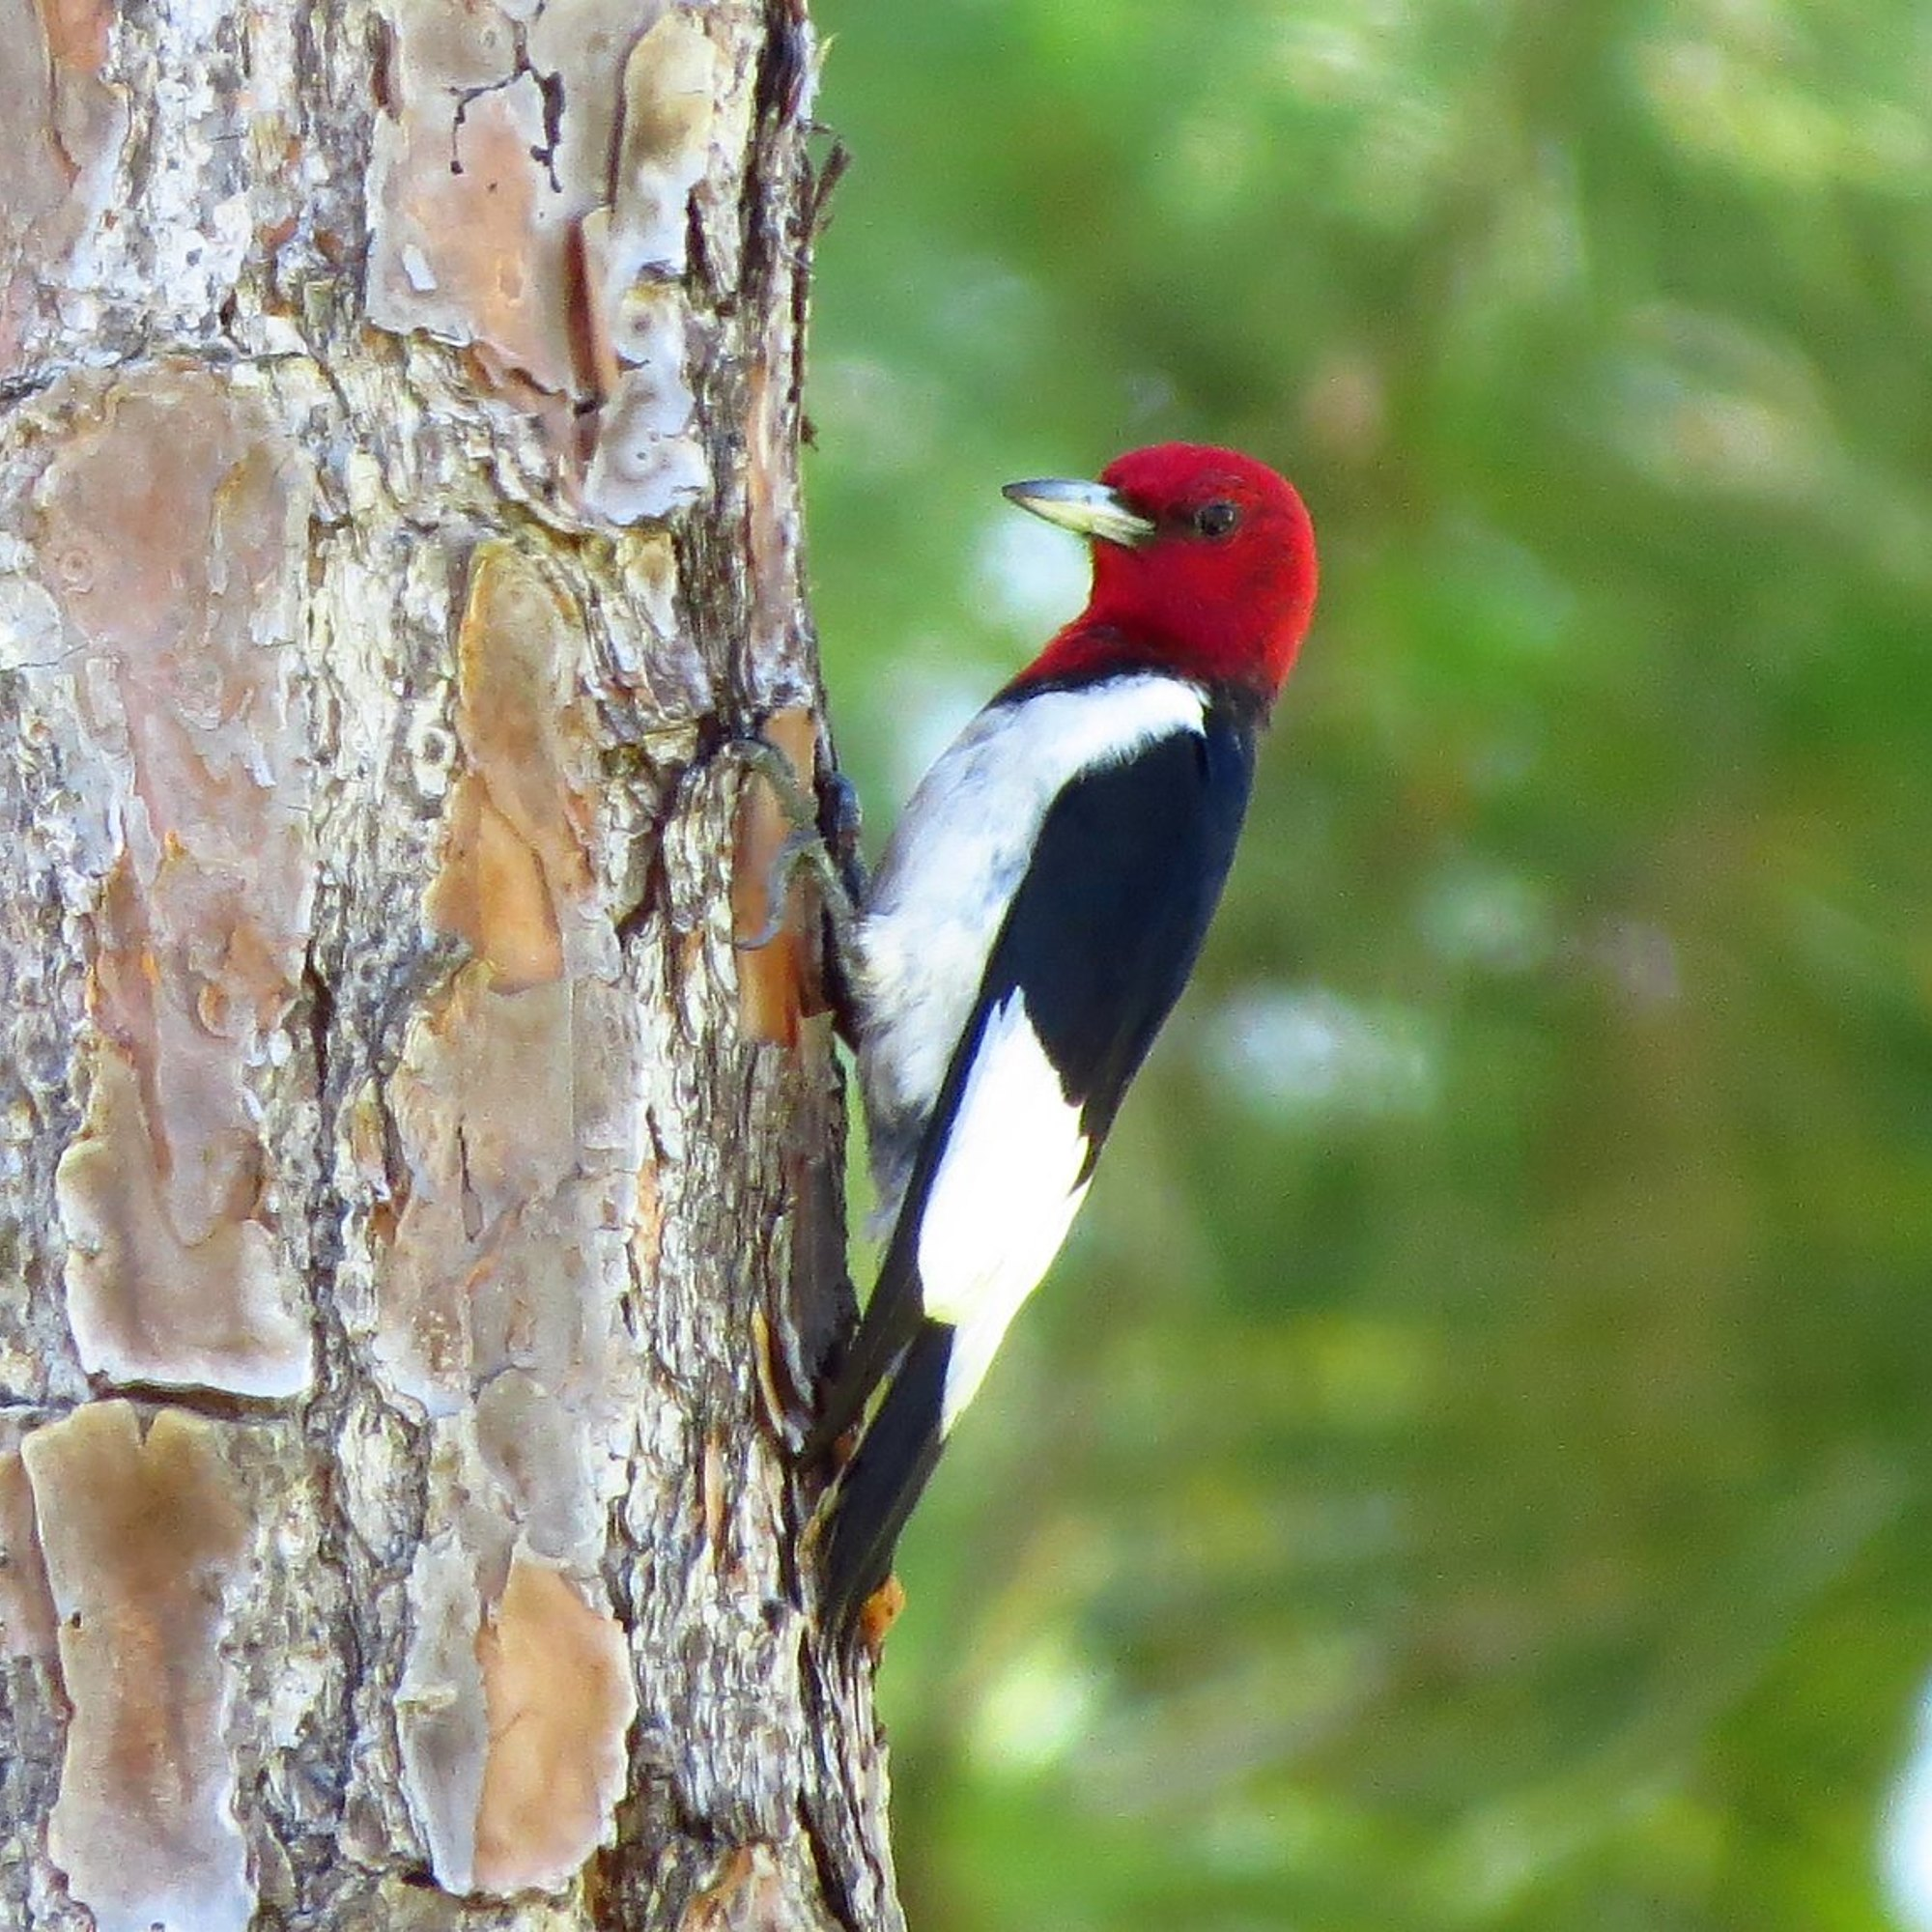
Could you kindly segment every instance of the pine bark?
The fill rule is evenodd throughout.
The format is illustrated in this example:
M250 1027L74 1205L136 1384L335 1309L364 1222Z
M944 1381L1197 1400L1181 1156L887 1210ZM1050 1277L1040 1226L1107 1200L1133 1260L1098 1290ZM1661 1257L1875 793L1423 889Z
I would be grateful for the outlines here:
M842 1270L841 1094L804 907L766 952L742 953L781 821L728 742L763 728L808 772L822 753L821 697L800 568L799 384L815 185L805 149L817 55L800 0L344 0L0 1L0 1924L27 1928L895 1927L869 1682L816 1649L794 1553L810 1501L787 1453L815 1366L851 1304Z

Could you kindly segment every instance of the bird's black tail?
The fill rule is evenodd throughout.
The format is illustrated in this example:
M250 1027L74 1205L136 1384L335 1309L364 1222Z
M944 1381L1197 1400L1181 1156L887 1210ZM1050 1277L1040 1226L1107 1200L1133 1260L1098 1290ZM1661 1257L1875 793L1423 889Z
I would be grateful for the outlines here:
M921 1321L895 1378L865 1431L855 1454L837 1478L820 1533L820 1621L825 1632L842 1639L851 1634L864 1605L890 1577L896 1541L938 1460L943 1443L942 1421L944 1395L954 1332L952 1325L928 1319Z

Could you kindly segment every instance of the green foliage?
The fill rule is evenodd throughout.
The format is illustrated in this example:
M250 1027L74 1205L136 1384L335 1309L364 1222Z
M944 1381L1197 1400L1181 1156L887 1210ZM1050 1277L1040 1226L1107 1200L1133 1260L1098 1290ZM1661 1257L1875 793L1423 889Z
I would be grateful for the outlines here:
M1241 443L1293 474L1316 512L1326 576L1316 630L1266 751L1254 820L1202 973L1128 1108L1075 1240L956 1440L903 1554L912 1605L884 1665L904 1881L919 1932L1240 1932L1289 1924L1325 1932L1879 1932L1881 1823L1932 1647L1932 28L1918 7L1746 0L1155 5L1152 0L821 0L832 47L822 112L856 154L820 252L811 401L815 595L845 753L882 829L947 717L988 692L1079 598L1077 562L1019 532L996 487L1172 435Z

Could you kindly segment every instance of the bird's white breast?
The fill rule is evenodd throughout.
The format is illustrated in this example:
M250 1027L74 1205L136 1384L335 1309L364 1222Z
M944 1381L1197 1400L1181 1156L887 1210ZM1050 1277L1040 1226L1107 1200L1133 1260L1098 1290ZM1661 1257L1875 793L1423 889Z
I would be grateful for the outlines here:
M1049 691L982 711L931 768L907 806L872 881L860 929L861 1079L873 1137L873 1163L885 1215L895 1214L919 1143L983 978L988 956L1053 800L1080 774L1124 759L1169 732L1204 730L1206 697L1196 686L1158 673L1134 673L1073 689Z

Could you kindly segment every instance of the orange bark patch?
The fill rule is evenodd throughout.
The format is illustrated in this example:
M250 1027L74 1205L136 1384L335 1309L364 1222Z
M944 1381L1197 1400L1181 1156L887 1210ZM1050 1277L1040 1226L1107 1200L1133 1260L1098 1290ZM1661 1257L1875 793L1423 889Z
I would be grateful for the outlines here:
M518 1558L494 1615L476 1639L487 1711L488 1744L476 1827L474 1880L479 1889L505 1893L531 1887L561 1888L590 1857L607 1833L611 1808L625 1786L625 1735L637 1712L624 1635L613 1619L589 1607L563 1575Z
M541 571L506 542L480 546L472 562L469 599L460 633L457 728L469 766L453 786L441 869L430 888L426 910L432 925L465 939L491 968L493 984L505 992L525 989L564 977L570 932L588 912L593 881L584 842L592 806L579 778L590 765L589 732L575 676L582 639L575 614Z
M143 1439L130 1404L92 1404L28 1436L22 1446L60 1627L59 1645L64 1689L73 1711L46 1845L76 1896L104 1923L241 1926L254 1906L242 1840L233 1817L234 1773L222 1740L230 1684L219 1651L228 1622L223 1598L246 1552L247 1527L214 1426L177 1410L162 1410Z
M647 1151L637 1172L637 1195L632 1226L631 1244L639 1278L647 1287L655 1279L662 1255L664 1223L664 1211L658 1161Z
M405 110L399 125L384 122L374 176L375 244L371 254L371 318L390 327L421 327L448 339L484 346L506 367L525 372L545 390L563 393L572 384L564 252L570 230L535 155L545 143L543 100L531 74L469 99L457 124L453 92L433 86L407 62Z
M49 56L55 65L79 74L96 75L105 63L115 9L101 0L37 0Z
M803 925L804 886L794 880L787 896L784 923L766 947L738 952L740 1024L746 1037L796 1047L803 1015L819 1009L818 991ZM769 891L773 864L793 826L769 786L754 776L748 779L741 801L731 886L731 904L734 941L754 936L766 927L774 911ZM761 734L787 758L801 785L809 791L813 781L816 749L816 720L810 708L794 707L772 714Z
M620 525L668 517L702 494L710 479L687 362L692 315L685 290L688 235L710 180L736 167L751 132L736 113L720 126L719 96L749 108L751 90L726 86L734 36L687 9L639 9L615 0L534 12L497 0L391 0L391 53L383 66L370 180L369 315L378 327L421 332L469 348L481 378L510 408L537 417L567 491L582 490L582 507ZM737 282L735 212L713 222L706 248L712 273L725 287ZM572 404L598 406L580 420Z
M77 650L74 707L97 766L91 782L114 802L118 849L102 882L92 962L93 1090L86 1124L59 1170L71 1321L85 1366L122 1379L209 1385L258 1396L293 1393L307 1381L310 1356L295 1283L278 1277L271 1232L261 1217L265 1179L259 1092L295 995L312 910L315 866L308 826L308 722L290 669L307 476L258 406L202 373L163 367L108 385L54 457L36 496L35 564Z
M242 1215L213 1226L200 1241L185 1243L177 1233L154 1155L154 1141L131 1064L110 1048L94 1061L94 1087L86 1121L56 1169L57 1196L69 1246L66 1275L70 1321L82 1361L123 1378L209 1386L263 1397L293 1395L307 1385L311 1363L308 1329L290 1308L268 1228Z
M70 254L105 212L128 126L126 91L101 80L114 9L103 0L10 0L0 11L0 124L7 131L8 166L0 172L0 373L11 374L28 359L23 347L36 320L50 319Z
M503 991L521 991L563 977L562 939L540 858L490 801L486 781L466 773L453 787L447 820L447 840L441 868L430 888L426 912L433 926L464 939L491 967L494 983Z
M17 1447L0 1448L0 1659L30 1659L52 1668L56 1659L56 1616L34 1521L32 1496L24 1463Z

